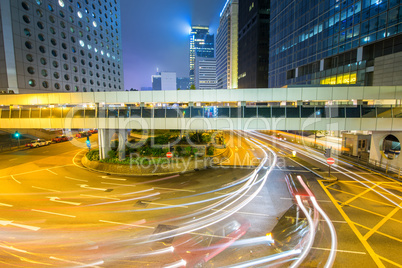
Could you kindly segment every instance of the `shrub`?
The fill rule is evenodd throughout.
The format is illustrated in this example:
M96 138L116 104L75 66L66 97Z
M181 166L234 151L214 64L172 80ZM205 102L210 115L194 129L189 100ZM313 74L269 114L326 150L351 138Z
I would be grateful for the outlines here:
M208 146L207 149L207 155L211 156L212 155L213 155L215 151L215 147L213 146Z
M87 156L88 160L93 161L99 161L99 149L94 149L96 150L92 150L88 152L86 156Z
M107 153L108 155L108 157L112 159L117 157L117 152L113 150L111 150Z

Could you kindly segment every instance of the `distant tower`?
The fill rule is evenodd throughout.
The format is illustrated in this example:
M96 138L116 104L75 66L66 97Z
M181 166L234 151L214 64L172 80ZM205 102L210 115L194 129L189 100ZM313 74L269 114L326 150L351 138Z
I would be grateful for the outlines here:
M238 0L228 0L225 5L220 15L220 23L217 34L216 43L217 89L234 89L238 88L238 4Z
M114 91L124 90L121 42L120 0L84 1L60 0L0 0L0 91L19 93L73 92Z
M214 58L214 35L209 35L209 26L192 26L190 37L190 85L195 84L195 60L196 56L200 57L209 58Z

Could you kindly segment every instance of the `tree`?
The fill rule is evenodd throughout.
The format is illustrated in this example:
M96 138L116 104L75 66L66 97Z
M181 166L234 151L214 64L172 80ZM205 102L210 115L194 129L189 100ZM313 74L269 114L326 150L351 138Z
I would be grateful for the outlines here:
M193 83L190 87L191 90L195 90L196 88L194 84Z
M180 86L178 89L177 87L177 90L181 90Z

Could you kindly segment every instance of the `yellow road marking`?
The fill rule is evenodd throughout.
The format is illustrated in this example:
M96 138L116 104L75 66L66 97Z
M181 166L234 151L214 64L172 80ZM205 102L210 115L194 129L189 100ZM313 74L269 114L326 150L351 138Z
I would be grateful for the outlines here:
M394 207L394 205L392 205L379 201L368 198L362 196L361 198L366 200L381 204L382 205L387 206ZM354 194L340 190L332 188L328 188L331 190L339 192L346 194L348 194L353 196L356 194Z
M350 207L364 211L380 217L384 217L386 216L378 213L376 213L372 211L361 208L353 205L349 205L349 207ZM390 220L396 221L397 222L402 223L402 221L400 221L396 219L391 218Z
M392 261L381 256L378 257L381 259L382 259L387 262L397 267L402 267L402 265L399 264Z
M376 190L377 192L382 194L391 196L395 196L394 194L384 191L380 190ZM402 190L402 188L398 189L399 188L394 187L391 185L384 185L386 186L381 186L385 189L387 189L387 187L391 187L397 190ZM371 183L386 184L390 184L394 182L363 182L366 183ZM367 187L359 185L353 185L353 187L361 188L363 189L367 189ZM391 190L393 189L389 189L387 190ZM330 185L326 186L329 187L329 186ZM343 181L342 182L343 184ZM360 184L360 181L359 182Z
M402 240L393 236L386 234L377 230L378 231L374 231L377 233L384 236L397 241L402 243ZM368 230L373 230L370 228L365 226L358 223L354 222L355 225L359 226Z
M379 258L372 248L368 243L363 237L354 224L343 210L341 206L340 206L332 195L329 191L324 185L322 180L318 180L319 183L330 199L348 224L349 226L356 235L374 261L377 265L379 267L385 267L384 265Z
M375 232L382 226L396 213L400 210L400 207L395 207L389 214L385 217L364 236L364 239L368 240L371 235ZM400 206L402 205L402 203L399 205Z
M369 188L355 196L345 202L342 203L342 206L344 206L350 203L360 197L369 192L376 187L382 183L377 183L379 184L376 184L370 188Z

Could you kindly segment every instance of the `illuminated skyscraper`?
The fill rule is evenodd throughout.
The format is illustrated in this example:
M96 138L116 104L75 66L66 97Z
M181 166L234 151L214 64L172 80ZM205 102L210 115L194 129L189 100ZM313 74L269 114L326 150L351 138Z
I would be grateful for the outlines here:
M220 15L220 23L217 34L216 45L217 85L217 89L238 88L238 0L228 0L225 5Z
M124 90L121 45L120 1L116 0L88 1L90 0L0 0L0 91L19 93L112 91Z
M281 87L291 85L340 85L393 86L402 84L401 68L402 54L402 2L393 0L332 1L326 0L313 1L307 0L290 0L278 1L271 1L271 31L269 69L269 87Z
M196 56L200 57L209 58L214 58L214 35L209 35L209 27L205 26L192 26L190 37L190 85L195 84L195 60Z

